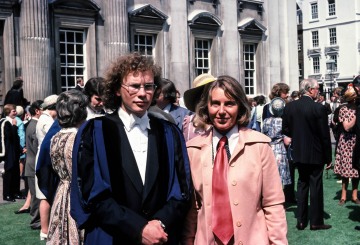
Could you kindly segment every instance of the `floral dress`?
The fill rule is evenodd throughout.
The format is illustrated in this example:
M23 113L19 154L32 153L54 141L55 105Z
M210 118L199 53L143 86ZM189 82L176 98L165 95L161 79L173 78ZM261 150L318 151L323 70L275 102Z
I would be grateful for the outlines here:
M352 167L352 156L354 149L356 141L356 133L352 130L349 132L345 131L341 126L341 131L336 151L334 170L334 174L338 174L342 177L347 178L359 178L358 171ZM340 124L345 121L349 121L355 117L356 107L352 107L351 105L346 105L340 108L338 119Z
M60 179L51 209L49 230L47 244L59 244L64 245L69 244L81 244L83 240L81 232L77 228L75 220L70 215L70 185L72 165L72 150L77 130L76 128L65 128L60 130L57 134L55 134L51 140L51 146L50 153L53 169L58 175Z
M274 153L282 183L283 185L287 185L291 184L291 179L288 160L287 157L287 152L283 140L284 136L282 133L282 119L278 117L269 117L264 120L263 127L263 133L271 138L271 146Z

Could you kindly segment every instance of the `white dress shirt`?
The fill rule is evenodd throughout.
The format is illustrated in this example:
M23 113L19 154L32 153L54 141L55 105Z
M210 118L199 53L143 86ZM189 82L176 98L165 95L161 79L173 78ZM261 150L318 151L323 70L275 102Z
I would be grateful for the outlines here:
M125 131L127 135L130 145L134 154L135 158L141 177L143 184L145 183L145 177L147 161L148 139L148 130L150 127L148 115L146 110L144 115L140 118L132 114L129 114L121 108L118 110L118 114L124 125Z
M236 125L224 136L227 136L228 140L228 144L230 153L230 155L232 155L238 142L239 138L238 126ZM213 127L213 146L214 158L216 157L218 143L220 140L224 135L220 133ZM214 161L214 159L212 160Z

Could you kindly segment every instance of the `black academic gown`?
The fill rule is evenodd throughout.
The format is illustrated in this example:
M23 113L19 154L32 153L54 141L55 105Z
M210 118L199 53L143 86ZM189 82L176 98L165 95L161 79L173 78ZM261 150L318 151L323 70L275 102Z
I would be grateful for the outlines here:
M190 170L184 141L181 132L171 123L149 116L151 128L148 132L148 153L145 184L143 185L132 150L122 123L117 113L91 120L81 127L77 135L74 146L73 156L76 160L73 164L73 176L71 196L71 215L76 220L80 227L85 229L85 244L139 244L141 240L141 234L144 227L150 220L156 219L160 220L165 224L168 235L168 244L178 244L182 222L189 207L190 179Z

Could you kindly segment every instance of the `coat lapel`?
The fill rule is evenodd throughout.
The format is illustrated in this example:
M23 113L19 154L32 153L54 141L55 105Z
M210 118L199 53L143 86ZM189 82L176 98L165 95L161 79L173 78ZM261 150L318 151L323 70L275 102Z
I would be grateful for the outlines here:
M143 184L141 178L135 158L128 139L125 131L123 123L116 112L112 114L108 117L115 121L118 128L119 135L120 139L119 150L121 153L121 162L123 170L128 176L131 181L133 185L140 195L142 194L143 190Z
M147 160L146 169L145 182L143 196L143 201L146 199L156 181L159 169L159 164L158 149L156 135L154 131L154 127L152 124L150 130L148 130L148 145Z

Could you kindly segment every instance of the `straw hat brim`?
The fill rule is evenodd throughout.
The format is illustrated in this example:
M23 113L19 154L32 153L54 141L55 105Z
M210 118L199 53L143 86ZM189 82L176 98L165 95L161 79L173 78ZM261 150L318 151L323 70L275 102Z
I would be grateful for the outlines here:
M190 89L184 92L184 97L183 95L185 105L190 111L195 112L196 106L200 100L202 93L205 87L205 85L212 83L212 81L201 86Z

